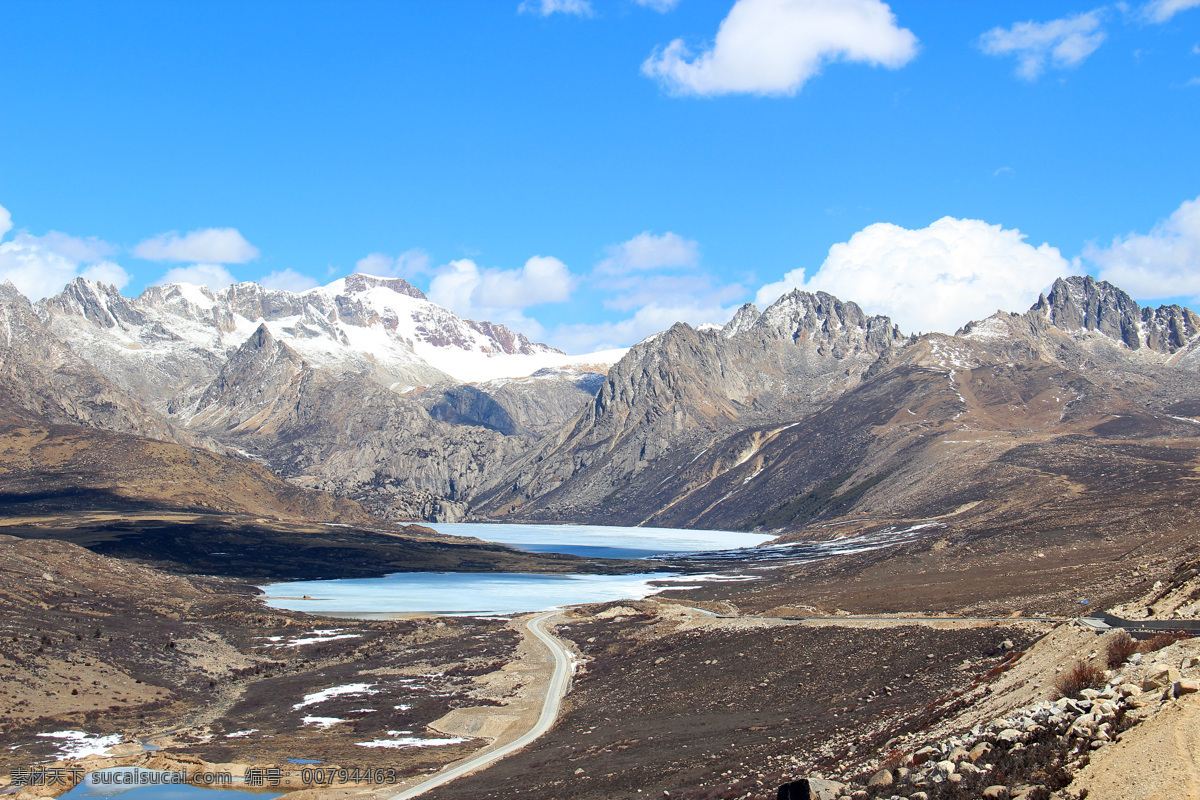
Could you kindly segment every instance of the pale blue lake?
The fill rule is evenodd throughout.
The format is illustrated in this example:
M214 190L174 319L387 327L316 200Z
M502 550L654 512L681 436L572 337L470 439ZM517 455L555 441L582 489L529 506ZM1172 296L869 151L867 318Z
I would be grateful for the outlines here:
M365 617L401 614L509 614L545 610L571 604L640 598L665 589L692 586L703 580L722 580L717 576L687 576L650 572L631 575L551 575L512 573L398 573L379 578L288 582L263 586L269 606L325 615ZM641 558L653 555L702 552L757 546L772 536L735 532L601 526L466 523L434 524L430 526L442 533L480 538L534 552L564 553L588 557Z

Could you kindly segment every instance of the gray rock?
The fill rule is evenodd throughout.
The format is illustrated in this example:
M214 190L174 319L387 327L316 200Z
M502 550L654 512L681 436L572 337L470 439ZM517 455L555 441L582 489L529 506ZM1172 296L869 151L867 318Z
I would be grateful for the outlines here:
M867 782L867 788L885 788L891 786L895 781L895 777L889 769L884 768L875 773Z
M997 736L997 740L1011 744L1019 743L1022 740L1023 736L1022 732L1013 728L1008 728L1001 731Z

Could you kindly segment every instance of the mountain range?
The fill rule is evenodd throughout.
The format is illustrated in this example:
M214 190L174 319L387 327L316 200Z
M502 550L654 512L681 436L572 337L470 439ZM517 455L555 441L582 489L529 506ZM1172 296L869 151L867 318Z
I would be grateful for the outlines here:
M1153 490L1192 471L1200 416L1200 316L1177 304L1143 309L1118 287L1086 277L1063 277L1025 313L1001 311L954 334L905 335L889 319L822 292L791 291L762 311L747 303L723 327L676 325L625 350L573 357L493 323L462 320L401 279L353 276L298 294L241 282L218 292L185 284L155 285L133 300L111 287L78 278L57 295L32 305L9 285L0 287L0 388L13 426L73 426L80 431L170 443L184 450L268 471L291 487L332 493L390 520L500 519L791 531L839 518L906 519L961 515L982 519L1119 485L1125 491Z

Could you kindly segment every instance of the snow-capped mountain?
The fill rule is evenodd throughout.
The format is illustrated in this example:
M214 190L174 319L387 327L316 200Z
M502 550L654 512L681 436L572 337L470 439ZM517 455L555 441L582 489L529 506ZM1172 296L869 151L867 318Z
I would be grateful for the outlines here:
M114 287L78 278L57 295L41 301L36 308L44 323L79 354L131 393L162 408L187 405L195 388L209 384L225 363L262 325L312 366L353 373L396 391L449 382L467 382L528 375L543 368L614 362L622 351L573 358L499 324L463 319L433 302L406 280L356 274L301 293L267 289L254 282L239 283L215 292L203 287L180 283L149 287L137 298L125 298Z

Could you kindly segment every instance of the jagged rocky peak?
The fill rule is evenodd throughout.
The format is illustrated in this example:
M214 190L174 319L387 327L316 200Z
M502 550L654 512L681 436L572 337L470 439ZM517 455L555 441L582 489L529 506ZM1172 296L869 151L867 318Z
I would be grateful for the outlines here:
M291 348L276 339L265 323L260 325L223 365L217 376L201 395L195 406L187 412L194 415L220 406L224 417L232 415L239 420L252 415L281 396L289 394L289 388L294 390L294 377L307 367L304 359ZM200 421L210 425L214 420L201 417Z
M797 344L812 342L822 351L828 349L838 359L864 351L878 354L903 344L905 339L889 318L881 315L868 315L854 302L841 300L825 292L813 293L797 289L782 296L751 323L750 318L755 311L753 306L743 306L735 316L735 321L741 316L740 331L725 335L735 336L739 334L788 338Z
M381 287L420 300L427 300L426 295L419 289L411 284L406 279L374 276L362 273L355 273L344 279L344 293L351 295L361 293L373 288Z
M60 294L46 299L38 305L39 315L45 318L47 314L62 313L82 316L95 324L105 328L119 327L122 323L137 325L144 323L144 318L133 306L129 299L120 294L116 286L77 277L66 285Z
M1096 331L1135 350L1144 347L1157 352L1171 354L1184 347L1200 334L1200 317L1189 309L1176 305L1164 305L1157 309L1143 308L1124 291L1105 281L1098 281L1090 276L1072 276L1056 280L1049 294L1041 296L1028 313L1041 316L1053 326L1066 331Z
M746 303L738 309L730 320L722 329L722 335L728 339L752 328L761 317L761 313L753 303Z

